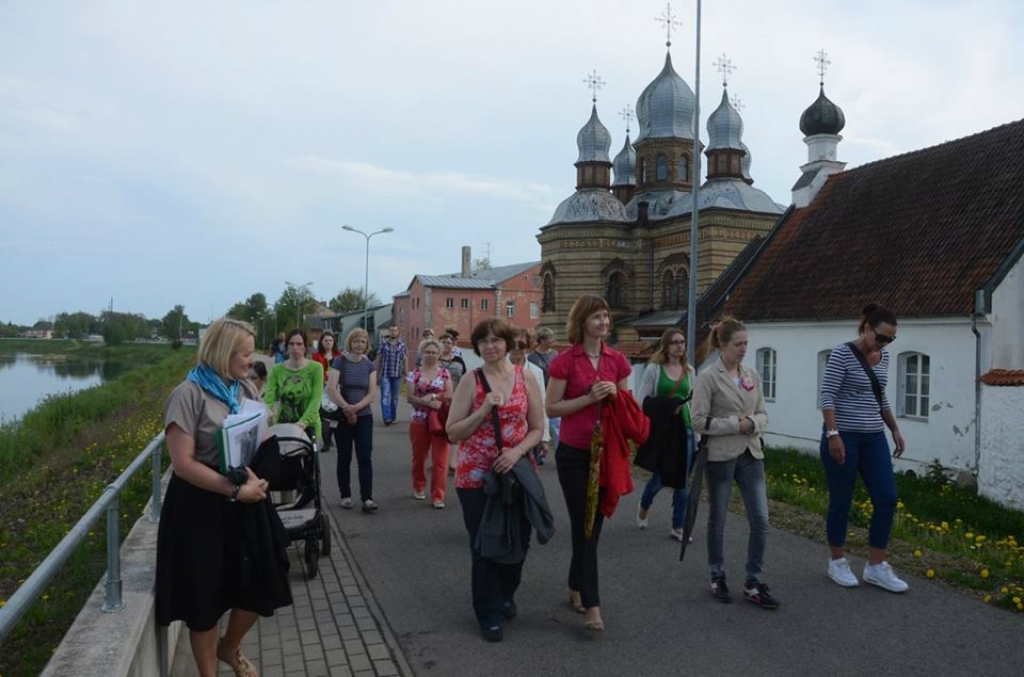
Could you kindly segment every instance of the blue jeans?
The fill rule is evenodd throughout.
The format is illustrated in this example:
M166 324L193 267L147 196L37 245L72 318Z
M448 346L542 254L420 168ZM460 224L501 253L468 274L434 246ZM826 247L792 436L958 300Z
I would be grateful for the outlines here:
M351 474L350 469L354 445L358 468L358 474L360 493L360 500L364 502L373 498L372 447L373 415L357 416L357 424L351 425L344 420L339 421L334 433L338 453L337 470L337 479L342 499L351 497Z
M678 530L684 527L688 495L688 488L684 487L672 490L672 528ZM640 502L640 508L646 511L650 508L657 493L663 488L660 473L655 470L645 487ZM686 468L688 473L691 465L694 445L692 431L687 431L687 457Z
M707 482L709 497L709 514L707 528L708 563L712 580L725 579L723 548L724 532L732 483L735 478L745 506L749 529L746 575L747 580L761 581L768 531L768 506L763 461L755 458L747 449L742 455L732 460L719 462L707 461Z
M845 448L845 461L841 466L828 454L828 442L823 432L820 451L829 488L830 498L826 524L829 545L837 547L844 545L847 533L848 518L857 476L859 472L873 504L873 511L869 528L869 546L886 550L898 501L890 450L884 431L866 433L839 431Z
M398 376L393 377L381 376L380 381L381 404L383 421L387 423L394 422L397 417L398 401L399 393L402 377Z

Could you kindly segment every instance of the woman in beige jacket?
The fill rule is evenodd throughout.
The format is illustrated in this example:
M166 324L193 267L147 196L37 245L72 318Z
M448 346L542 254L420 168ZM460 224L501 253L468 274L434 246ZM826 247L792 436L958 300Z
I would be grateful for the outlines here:
M746 327L738 321L730 318L717 323L708 339L708 354L719 351L719 359L698 376L691 408L694 430L707 438L707 480L709 503L707 542L712 596L724 604L732 601L726 582L723 552L723 538L732 481L736 480L744 503L750 529L744 598L767 609L775 609L780 605L772 596L762 579L763 561L768 529L768 510L762 447L760 437L768 421L759 378L755 370L742 365L748 343Z

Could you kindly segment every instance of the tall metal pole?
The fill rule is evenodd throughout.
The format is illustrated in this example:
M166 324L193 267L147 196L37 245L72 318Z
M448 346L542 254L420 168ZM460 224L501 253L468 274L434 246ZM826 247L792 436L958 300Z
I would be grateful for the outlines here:
M387 227L369 234L365 232L348 225L343 225L342 229L362 235L366 241L365 268L363 293L364 297L364 306L363 329L368 332L368 307L369 303L368 292L368 275L369 261L370 239L375 235L393 232L393 228Z
M693 201L691 215L690 250L690 268L687 319L687 344L691 355L696 355L697 315L697 283L699 212L699 190L701 171L700 124L700 62L701 40L701 0L696 0L696 45L695 68L695 107L693 120L694 152L693 172L691 177Z

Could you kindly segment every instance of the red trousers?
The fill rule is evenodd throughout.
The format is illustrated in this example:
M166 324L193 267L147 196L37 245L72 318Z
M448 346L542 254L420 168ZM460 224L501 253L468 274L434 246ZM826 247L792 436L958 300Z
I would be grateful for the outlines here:
M431 474L430 501L435 502L444 500L447 482L448 466L449 444L445 436L441 435L431 435L426 422L411 421L409 425L409 433L412 449L412 481L414 493L421 493L425 492L427 482L426 473L426 464L428 452L432 463Z

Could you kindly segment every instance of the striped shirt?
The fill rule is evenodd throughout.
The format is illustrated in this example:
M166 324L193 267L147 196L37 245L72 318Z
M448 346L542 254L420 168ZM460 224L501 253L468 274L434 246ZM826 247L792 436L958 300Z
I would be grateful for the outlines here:
M835 411L837 430L853 432L882 432L885 427L869 378L848 345L843 343L831 352L821 386L818 408L823 410L830 409ZM880 362L873 369L882 389L882 409L891 409L885 394L889 362L889 353L883 347Z

